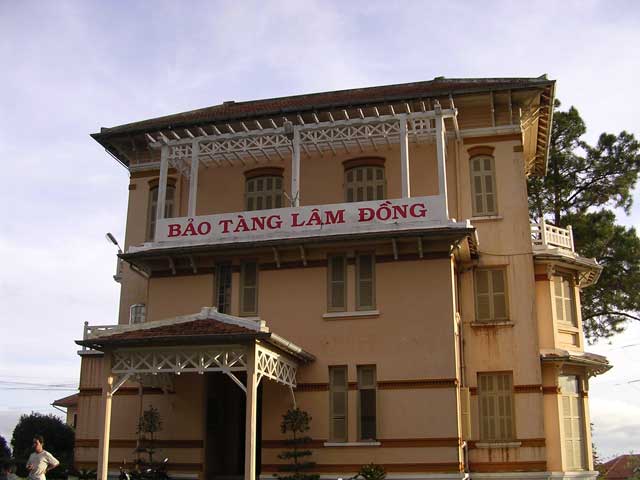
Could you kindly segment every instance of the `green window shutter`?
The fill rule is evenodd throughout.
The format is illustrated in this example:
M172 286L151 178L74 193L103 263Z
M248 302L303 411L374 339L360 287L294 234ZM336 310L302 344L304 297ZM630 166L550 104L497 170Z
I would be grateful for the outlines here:
M343 255L334 255L329 257L328 262L328 311L346 311L346 257Z
M330 385L329 391L330 397L330 439L333 441L346 442L348 437L347 430L348 391L347 374L347 366L336 366L334 367L329 367Z
M258 311L258 267L256 262L246 262L241 264L240 289L241 298L240 299L240 313L243 315L257 315Z
M374 254L358 254L356 264L356 310L367 310L375 308L375 258Z

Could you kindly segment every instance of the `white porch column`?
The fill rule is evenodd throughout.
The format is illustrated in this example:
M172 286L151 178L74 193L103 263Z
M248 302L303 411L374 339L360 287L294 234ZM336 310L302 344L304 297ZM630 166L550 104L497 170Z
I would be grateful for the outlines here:
M198 185L199 157L199 142L195 141L192 144L191 169L190 170L189 198L188 203L188 217L194 217L196 213L197 183Z
M300 203L300 132L298 128L294 127L293 132L292 148L293 148L292 160L291 183L291 195L292 207L298 207Z
M246 395L245 438L245 459L244 480L255 480L256 472L256 468L255 461L256 457L257 405L257 388L258 384L257 377L256 354L256 346L254 341L247 347L246 362Z
M156 211L156 220L154 236L154 240L156 239L160 220L164 219L166 200L167 183L168 173L168 163L169 147L166 145L161 148L160 174L159 179L158 195Z
M109 452L110 430L111 412L113 392L112 393L113 381L113 376L111 372L111 354L106 351L103 360L103 370L106 374L103 380L102 391L103 417L103 422L99 441L97 475L97 480L107 480L108 474Z
M408 139L407 126L407 118L403 115L400 120L400 136L401 170L402 192L402 198L408 198L411 196L410 191L410 180Z
M446 218L449 219L446 171L446 145L444 120L440 104L436 101L434 108L436 115L435 119L436 135L436 147L438 171L439 193L443 198Z

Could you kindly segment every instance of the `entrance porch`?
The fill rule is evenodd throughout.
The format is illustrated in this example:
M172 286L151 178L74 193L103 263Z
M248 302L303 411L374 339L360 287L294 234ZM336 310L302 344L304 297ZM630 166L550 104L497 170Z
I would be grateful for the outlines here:
M107 480L108 473L113 395L128 382L134 382L141 386L161 386L166 391L173 390L176 395L188 395L189 392L180 392L174 385L177 376L184 374L204 375L205 408L204 447L202 458L203 472L207 478L223 478L242 477L246 480L256 479L259 453L260 426L261 380L265 378L290 389L291 401L295 406L296 371L299 365L312 361L314 357L296 345L269 331L265 323L219 313L215 308L203 308L199 314L99 331L88 338L75 342L84 347L103 352L102 415L98 449L98 480ZM245 428L236 428L239 422Z

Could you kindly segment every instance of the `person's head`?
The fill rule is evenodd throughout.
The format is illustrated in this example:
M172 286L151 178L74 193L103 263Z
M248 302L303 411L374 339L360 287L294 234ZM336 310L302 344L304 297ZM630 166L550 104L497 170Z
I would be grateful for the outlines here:
M44 439L42 435L35 435L33 439L33 446L36 453L41 453L43 449L44 441Z

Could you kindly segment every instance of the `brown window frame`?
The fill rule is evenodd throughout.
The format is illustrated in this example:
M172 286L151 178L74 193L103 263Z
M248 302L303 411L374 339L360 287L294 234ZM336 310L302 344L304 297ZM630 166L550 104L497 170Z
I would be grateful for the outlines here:
M386 176L385 159L380 157L365 157L361 158L351 159L343 162L344 172L344 196L345 202L353 202L383 200L387 198L387 185ZM372 179L367 179L367 169L372 169ZM362 198L358 199L358 188L362 189ZM357 180L358 172L362 172L362 178ZM382 171L381 178L378 178L377 172ZM378 195L379 191L379 187L381 187L382 196ZM372 195L367 194L370 187ZM351 199L349 199L350 190L352 195Z

